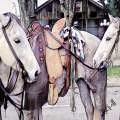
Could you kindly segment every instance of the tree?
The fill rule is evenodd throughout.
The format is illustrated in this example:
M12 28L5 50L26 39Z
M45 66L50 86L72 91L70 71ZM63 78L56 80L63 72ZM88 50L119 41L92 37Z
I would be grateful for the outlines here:
M67 26L71 26L73 21L75 8L75 1L77 0L60 0L61 12L65 13L64 14L65 19L66 17L66 24Z
M103 5L106 11L114 17L120 17L120 0L100 0L100 1Z
M65 13L64 14L65 19L66 17L66 26L67 26L71 27L72 25L73 20L74 16L75 8L75 1L77 0L60 0L61 12ZM71 80L71 92L70 103L71 109L74 113L75 111L75 107L76 109L75 104L75 98L74 89L75 85L74 87L75 83L74 85L74 69L75 65L74 67L75 60L71 59L71 78L70 76ZM72 49L74 47L71 47L71 51L75 51Z
M27 27L28 27L28 26L32 20L35 16L35 9L37 6L37 0L18 0L19 7L20 11L20 17L23 22L24 26ZM66 18L67 22L66 22L69 27L72 23L72 21L74 16L75 4L75 0L60 0L61 11L64 13L64 17Z
M109 13L114 17L120 17L120 1L118 0L111 0L113 1L107 0L107 5L106 6L108 10Z
M30 23L35 16L35 9L37 6L37 0L18 0L19 7L20 11L20 17L22 21L25 28L27 28Z

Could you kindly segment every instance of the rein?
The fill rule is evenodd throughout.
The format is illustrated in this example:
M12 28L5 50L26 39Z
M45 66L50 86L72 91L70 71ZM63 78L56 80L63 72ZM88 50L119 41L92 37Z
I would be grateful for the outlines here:
M79 57L77 57L71 50L68 49L63 45L64 44L59 41L59 39L54 36L51 32L44 29L44 27L42 27L44 30L48 32L54 40L57 41L61 46L63 48L67 51L75 58L86 67L93 70L98 70L98 71L104 70L105 68L103 67L102 68L95 68L84 63ZM50 47L48 47L48 45L46 46L51 49ZM55 50L60 48L57 48ZM54 49L53 50L54 50Z

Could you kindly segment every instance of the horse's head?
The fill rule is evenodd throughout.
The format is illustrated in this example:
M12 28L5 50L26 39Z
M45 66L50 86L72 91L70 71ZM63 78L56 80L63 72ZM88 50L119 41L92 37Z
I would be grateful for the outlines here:
M12 67L17 70L18 70L18 66L20 65L20 67L24 68L28 75L30 79L30 82L34 81L35 77L40 73L40 68L36 59L34 55L27 39L27 37L23 28L22 27L20 22L18 18L14 15L10 13L9 13L5 15L0 15L0 56L2 61L7 65Z
M114 18L111 16L109 16L110 18L111 23L104 35L104 36L95 54L93 58L93 62L94 66L98 68L99 67L103 66L104 65L106 66L107 61L110 57L116 44L119 40L120 38L119 39L120 31L119 33L120 29L120 22L119 18Z

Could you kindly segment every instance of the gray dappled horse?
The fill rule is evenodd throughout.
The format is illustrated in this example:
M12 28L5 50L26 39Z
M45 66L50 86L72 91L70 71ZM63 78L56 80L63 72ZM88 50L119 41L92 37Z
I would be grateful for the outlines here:
M87 120L105 120L106 101L106 95L107 77L106 70L100 71L91 69L85 66L81 63L78 61L76 61L76 72L77 74L76 78L76 82L78 86L80 92L80 96L85 109L86 114L87 116ZM74 27L68 28L70 27L66 27L63 32L62 35L64 38L69 37L67 38L71 37L72 39L71 41L75 50L76 55L86 64L92 67L93 67L93 57L100 43L100 39L93 35L89 33L84 31L80 31ZM91 96L91 92L93 94ZM93 95L93 98L92 100L92 96Z

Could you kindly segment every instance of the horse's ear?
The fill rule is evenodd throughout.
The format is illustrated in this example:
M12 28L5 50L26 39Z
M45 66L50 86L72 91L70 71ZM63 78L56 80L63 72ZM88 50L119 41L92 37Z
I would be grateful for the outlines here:
M6 26L10 18L9 17L2 14L0 14L0 21L3 26Z
M115 22L114 21L114 17L113 16L109 14L109 18L111 23Z
M113 17L113 16L109 14L109 18L111 23L115 23L114 24L117 29L119 29L120 23L120 19L117 17Z

